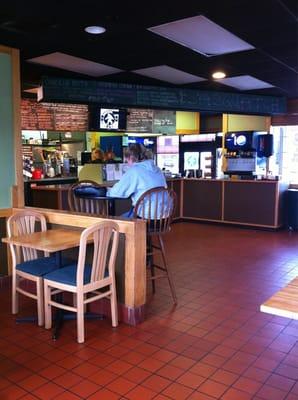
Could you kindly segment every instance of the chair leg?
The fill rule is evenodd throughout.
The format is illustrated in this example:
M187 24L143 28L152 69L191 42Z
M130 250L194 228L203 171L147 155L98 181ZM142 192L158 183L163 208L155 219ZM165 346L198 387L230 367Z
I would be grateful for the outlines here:
M45 328L47 329L51 329L52 325L52 308L50 304L49 305L51 298L51 289L49 285L45 282L44 283L44 298L45 316Z
M114 327L118 326L118 310L117 303L116 286L114 280L111 285L112 291L112 293L110 297L111 308L112 326Z
M18 278L16 274L17 273L13 273L12 278L12 314L17 314L19 310L19 295L17 291Z
M77 339L78 343L84 343L85 338L84 335L84 303L83 301L84 297L83 293L77 293Z
M155 274L154 264L153 261L153 257L152 238L150 237L148 237L147 250L149 254L147 257L147 265L150 269L151 277L154 278ZM155 293L156 289L155 283L155 279L153 279L151 280L152 284L152 292Z
M38 324L39 326L43 326L44 324L44 297L43 284L43 280L44 279L40 278L36 281L37 301L37 308L38 320Z
M157 235L158 237L162 257L163 261L164 267L166 271L167 276L171 292L174 302L174 304L177 304L177 298L175 288L171 271L168 267L166 260L165 254L165 250L163 241L161 235Z

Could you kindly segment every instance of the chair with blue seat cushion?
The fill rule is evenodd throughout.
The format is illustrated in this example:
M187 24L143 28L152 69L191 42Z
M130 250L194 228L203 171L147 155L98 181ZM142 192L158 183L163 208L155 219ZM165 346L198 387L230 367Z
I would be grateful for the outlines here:
M73 184L68 190L68 206L71 211L79 212L101 216L108 216L109 212L108 207L108 202L104 199L100 199L100 197L105 197L106 193L106 188L93 181L89 180L83 180Z
M64 310L75 312L77 315L77 341L82 344L85 340L84 325L84 309L85 305L99 299L106 297L110 299L111 305L112 326L116 327L118 323L117 301L115 277L115 262L117 253L119 238L119 226L113 221L106 221L97 223L85 229L81 234L79 251L78 262L55 271L51 272L44 276L45 318L45 325L46 329L50 329L52 325L52 306ZM62 296L55 296L57 293L68 292L75 294L75 300L73 305L65 304ZM86 260L87 244L89 250L91 244L92 250L92 256L90 262Z
M10 243L10 248L12 259L12 313L17 315L19 307L19 293L36 300L37 302L38 325L42 326L44 323L44 305L43 282L43 274L54 271L57 267L56 257L50 257L48 252L38 252L34 249L14 245ZM29 234L39 230L43 231L47 230L46 219L41 213L29 210L21 210L10 217L7 221L7 229L8 237ZM20 283L24 280L28 280L36 283L36 294L24 288L26 287Z

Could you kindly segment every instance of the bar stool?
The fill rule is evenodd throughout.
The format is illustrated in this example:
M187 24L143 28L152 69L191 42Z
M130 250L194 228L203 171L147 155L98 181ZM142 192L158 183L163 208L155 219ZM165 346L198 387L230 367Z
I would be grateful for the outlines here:
M147 266L151 272L150 280L152 281L152 289L155 294L155 280L161 278L167 278L169 283L170 288L174 303L177 304L177 298L172 276L170 269L166 260L165 249L163 241L163 235L170 231L172 220L176 206L176 195L173 190L169 190L163 187L156 187L145 192L139 199L134 208L134 218L140 218L147 221ZM154 262L154 255L158 252L160 252L162 260L162 265L159 265ZM158 269L161 273L156 274L154 269ZM157 239L153 242L154 237Z

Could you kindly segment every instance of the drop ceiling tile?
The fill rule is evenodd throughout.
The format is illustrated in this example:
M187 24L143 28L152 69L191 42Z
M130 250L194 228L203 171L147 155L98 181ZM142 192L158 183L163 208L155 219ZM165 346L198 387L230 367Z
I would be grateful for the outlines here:
M254 49L254 47L233 34L202 15L183 19L160 25L148 28L148 30L191 49L207 57Z
M267 82L260 80L249 75L242 75L244 76L239 76L217 80L216 82L229 86L233 87L240 90L250 90L261 89L270 88L274 87L274 86Z
M132 71L132 72L149 77L160 80L168 82L174 84L185 84L204 81L205 79L201 77L184 72L166 65L157 66L146 68L140 69Z
M45 65L70 71L95 77L103 76L112 74L122 72L122 70L106 65L98 63L81 58L68 55L64 53L56 52L38 57L26 60L33 63Z

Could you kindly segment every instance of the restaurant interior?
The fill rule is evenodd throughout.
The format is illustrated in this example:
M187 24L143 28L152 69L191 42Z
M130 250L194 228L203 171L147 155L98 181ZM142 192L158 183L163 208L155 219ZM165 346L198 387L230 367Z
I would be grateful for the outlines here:
M230 0L217 4L205 1L140 3L135 1L104 3L91 0L38 2L31 0L25 2L4 0L0 10L0 165L2 187L0 201L0 399L54 400L298 400L298 92L297 63L298 45L297 2L292 0L238 1ZM144 146L164 175L168 188L157 187L142 194L135 205L130 219L122 215L133 206L130 198L107 197L107 191L129 171L124 152L136 142Z

